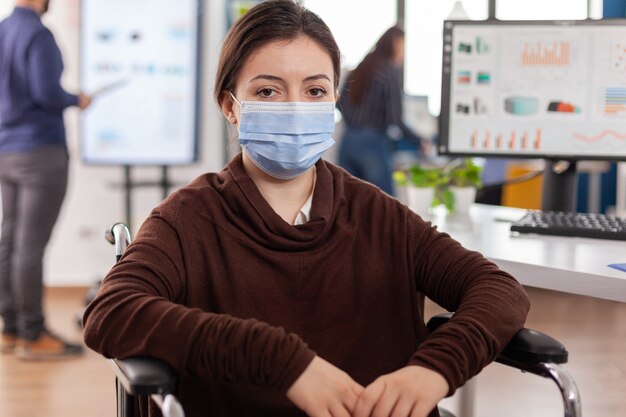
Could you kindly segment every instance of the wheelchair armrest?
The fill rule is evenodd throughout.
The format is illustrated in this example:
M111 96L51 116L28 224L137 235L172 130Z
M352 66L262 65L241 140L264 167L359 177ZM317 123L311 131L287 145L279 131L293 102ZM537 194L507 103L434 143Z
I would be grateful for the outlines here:
M531 365L541 363L552 363L559 364L566 363L568 359L568 353L564 346L557 340L543 333L530 329L524 328L517 333L507 345L495 361L508 365L518 367L518 364ZM431 333L436 330L439 326L449 321L454 313L446 313L433 316L426 325Z
M436 330L442 325L448 322L452 317L454 313L443 313L434 316L430 318L427 324L427 326L429 333L433 333Z
M512 339L496 360L507 365L513 361L527 364L548 363L560 364L567 363L568 359L568 352L564 346L557 340L545 334L535 330L524 328L519 331Z
M114 370L119 381L127 392L132 395L144 395L163 394L170 393L174 390L176 378L174 371L169 365L162 361L151 358L136 357L124 359L112 359L109 361Z

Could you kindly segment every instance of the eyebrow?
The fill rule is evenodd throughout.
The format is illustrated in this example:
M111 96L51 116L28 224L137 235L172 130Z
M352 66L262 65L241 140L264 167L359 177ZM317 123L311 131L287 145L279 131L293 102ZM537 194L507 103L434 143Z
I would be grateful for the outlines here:
M250 81L254 81L260 79L270 80L275 81L284 82L284 79L281 78L273 75L265 74L260 74L251 79ZM304 78L303 82L319 80L320 79L324 79L328 81L329 82L331 82L330 78L327 75L323 74L317 74Z
M313 81L321 79L325 79L329 82L331 82L331 80L327 75L323 74L319 74L311 76L305 78L303 81Z

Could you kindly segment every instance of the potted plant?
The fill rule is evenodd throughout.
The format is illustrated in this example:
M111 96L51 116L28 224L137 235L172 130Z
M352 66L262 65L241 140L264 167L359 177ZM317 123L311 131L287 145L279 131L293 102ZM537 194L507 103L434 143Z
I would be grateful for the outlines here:
M447 207L453 212L461 214L467 214L471 205L475 201L477 189L482 186L482 181L481 177L482 171L482 167L474 163L471 158L467 158L458 163L454 163L445 168L447 189L448 189L451 195L452 202L451 207Z
M407 196L407 204L409 208L418 214L423 216L429 214L429 210L433 205L436 200L436 190L441 180L441 168L431 168L415 164L405 171L396 171L393 175L394 181L399 185L406 188Z
M474 163L470 158L460 160L454 160L442 167L431 167L415 164L406 170L394 172L394 180L400 186L406 188L407 204L412 210L421 215L426 215L430 213L430 208L440 205L444 205L448 211L461 214L467 214L471 205L475 200L477 189L482 186L481 173L483 168Z

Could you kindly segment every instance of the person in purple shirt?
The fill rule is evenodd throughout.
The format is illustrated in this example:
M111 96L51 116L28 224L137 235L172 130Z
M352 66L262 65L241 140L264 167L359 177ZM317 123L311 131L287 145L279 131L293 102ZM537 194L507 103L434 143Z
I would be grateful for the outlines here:
M64 68L61 53L51 32L41 23L41 16L48 10L49 0L17 0L13 13L0 23L0 189L2 200L2 225L0 237L0 315L4 321L0 347L2 353L14 352L20 359L49 359L79 355L82 351L82 346L69 343L50 332L46 325L42 305L42 268L44 252L60 210L66 191L68 175L68 158L63 117L63 111L72 105L85 109L91 104L91 98L85 94L74 95L67 92L60 86L60 78Z

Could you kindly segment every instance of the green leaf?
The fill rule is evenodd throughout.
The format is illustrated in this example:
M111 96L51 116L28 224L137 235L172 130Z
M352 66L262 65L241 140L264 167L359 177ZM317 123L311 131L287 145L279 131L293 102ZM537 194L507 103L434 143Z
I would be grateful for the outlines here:
M401 171L395 171L392 176L393 180L401 186L406 187L408 184L408 180L406 175L405 172Z
M451 190L447 189L443 192L442 198L442 202L446 208L447 209L451 212L454 211L454 204L455 202L454 195Z
M451 167L449 171L450 179L450 185L465 187L472 186L478 188L482 187L482 182L481 178L482 168L473 162L471 159L467 158L461 164Z

